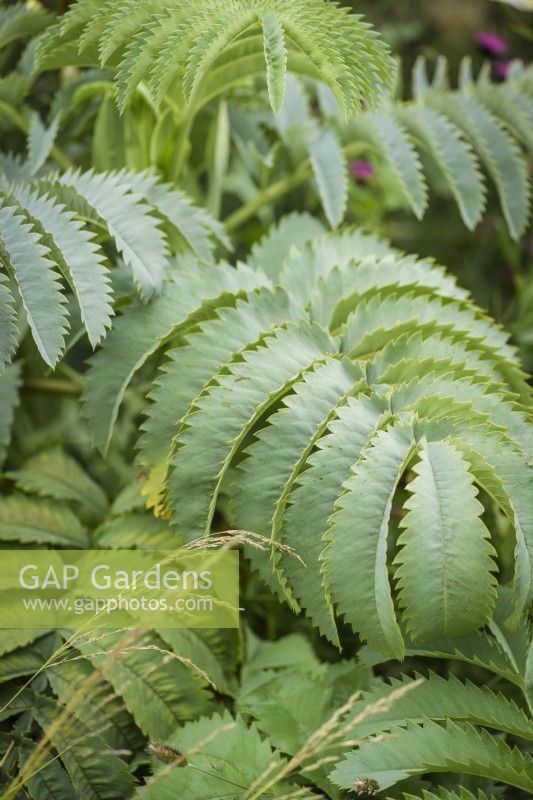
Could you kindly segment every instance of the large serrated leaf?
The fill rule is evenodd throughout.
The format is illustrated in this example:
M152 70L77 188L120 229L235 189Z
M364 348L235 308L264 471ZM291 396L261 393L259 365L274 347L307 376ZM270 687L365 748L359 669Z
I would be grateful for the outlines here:
M484 730L479 731L467 723L460 726L450 721L444 726L428 721L421 725L408 724L406 728L393 728L390 735L382 739L372 739L350 754L334 770L331 777L336 784L344 788L351 788L355 781L363 777L377 781L380 789L387 789L405 778L426 773L451 772L460 772L510 784L527 793L533 793L533 758L508 745L503 739L494 737Z
M13 193L19 202L41 228L42 237L55 261L60 267L72 286L80 307L81 316L88 333L89 340L94 347L105 334L106 328L110 327L113 314L110 283L106 268L104 255L94 242L91 235L75 217L74 214L45 194L40 194L21 186L14 186Z
M115 691L123 700L126 707L143 733L153 739L162 739L169 736L180 723L208 711L210 698L205 688L206 681L184 653L176 656L154 633L147 633L143 636L129 636L109 631L96 640L77 641L76 646L95 667L100 669Z
M494 182L499 195L504 215L512 237L517 240L524 232L529 214L529 190L526 165L518 146L496 118L471 96L457 95L451 102L449 98L429 97L428 102L450 118L453 123L465 132Z
M263 30L264 50L267 69L267 82L271 106L276 114L280 112L283 101L285 89L287 55L286 51L283 28L277 15L272 12L266 12L261 19Z
M134 792L135 780L131 774L126 763L109 751L100 737L75 718L69 717L64 725L53 725L64 708L53 700L44 696L40 696L34 708L34 716L44 730L50 729L51 742L59 753L78 795L86 800L125 800Z
M105 222L127 264L131 269L136 283L142 295L148 298L161 289L165 276L168 263L164 237L159 227L157 220L141 196L128 191L128 186L120 182L120 173L107 173L97 174L91 171L86 173L76 172L66 172L60 178L61 184L71 187L87 201Z
M385 431L379 431L353 467L354 474L344 483L344 493L337 502L327 534L327 546L324 557L327 581L338 610L371 645L397 658L402 658L405 651L403 639L396 619L386 563L388 527L393 497L403 473L414 452L412 425L408 421L393 425Z
M324 211L330 225L334 228L338 227L343 220L347 201L347 167L345 158L337 137L333 131L325 130L320 130L313 136L309 150L312 167Z
M9 472L8 476L24 491L48 497L74 502L82 506L93 514L100 515L104 514L108 505L107 497L103 491L80 465L70 456L58 448L40 453L24 462L20 469Z
M458 205L465 225L471 230L479 223L485 206L485 194L483 181L477 160L469 145L462 139L457 130L441 115L428 108L418 108L414 106L401 111L400 118L405 127L421 140L440 168Z
M446 442L429 442L422 445L419 462L414 465L415 478L407 488L411 495L403 506L407 513L400 523L403 531L398 540L400 550L396 558L400 604L406 607L406 621L411 637L425 641L448 635L459 635L484 624L490 619L495 602L494 551L488 540L490 535L480 516L484 508L476 498L477 493L467 464L456 449Z
M3 498L0 508L0 540L10 542L35 543L43 543L65 547L80 548L89 546L89 539L87 533L75 515L67 508L57 503L18 495Z
M14 208L3 205L0 209L0 257L13 272L32 332L35 343L42 357L47 364L53 367L59 358L63 349L67 327L67 314L65 308L65 301L61 293L59 279L48 249L40 243L40 237L22 215Z

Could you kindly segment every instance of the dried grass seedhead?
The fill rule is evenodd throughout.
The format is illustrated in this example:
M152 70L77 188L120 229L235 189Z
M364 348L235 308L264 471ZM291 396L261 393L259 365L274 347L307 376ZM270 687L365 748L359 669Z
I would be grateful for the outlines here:
M146 753L166 765L181 768L187 766L187 759L178 749L166 743L159 741L148 742L146 749Z
M367 778L362 778L355 781L354 786L354 790L356 794L362 797L374 797L379 790L379 786L378 782L373 779Z

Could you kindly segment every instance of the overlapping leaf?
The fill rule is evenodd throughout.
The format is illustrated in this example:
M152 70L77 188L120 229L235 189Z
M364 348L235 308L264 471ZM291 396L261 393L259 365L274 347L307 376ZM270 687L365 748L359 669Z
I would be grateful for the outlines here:
M43 39L40 57L41 69L74 64L112 66L116 68L119 103L123 108L132 92L142 80L147 80L155 97L160 101L166 93L178 90L191 104L198 104L255 74L266 74L271 105L278 112L284 96L286 70L320 78L331 88L347 117L364 105L377 103L383 84L389 84L394 71L386 46L368 24L346 10L320 0L296 0L289 4L275 0L244 1L212 0L199 4L190 0L170 3L130 1L119 11L111 4L97 4L90 0L80 0Z
M105 337L114 313L108 260L96 238L111 241L117 255L121 255L143 300L160 292L173 267L172 253L184 248L193 251L201 260L210 261L216 239L225 240L221 228L206 212L193 206L184 193L163 184L152 175L122 171L104 173L68 171L60 175L53 175L30 182L2 182L0 217L0 260L8 276L0 272L0 363L9 362L16 346L15 309L19 296L39 352L48 365L55 366L64 351L69 322L65 303L71 291L79 307L83 325L93 348Z
M528 415L530 392L507 337L436 264L394 253L385 244L356 233L318 237L287 253L281 266L268 265L284 286L272 294L263 270L212 268L175 276L176 298L164 313L140 306L127 312L121 321L122 355L119 373L113 348L101 350L90 373L85 408L92 430L109 435L123 392L134 371L174 333L180 333L164 363L139 444L148 503L167 516L181 536L192 539L209 532L219 498L230 495L231 525L272 539L272 556L254 549L248 554L265 580L295 608L303 607L324 634L336 641L334 614L344 617L364 640L385 654L401 657L405 651L402 618L416 643L467 633L491 620L495 605L495 555L482 520L478 488L505 513L515 532L515 571L510 621L515 625L532 597L533 527L530 504L532 435ZM102 395L103 376L112 376L113 394ZM135 341L126 335L132 319L140 334ZM266 242L255 252L270 252Z

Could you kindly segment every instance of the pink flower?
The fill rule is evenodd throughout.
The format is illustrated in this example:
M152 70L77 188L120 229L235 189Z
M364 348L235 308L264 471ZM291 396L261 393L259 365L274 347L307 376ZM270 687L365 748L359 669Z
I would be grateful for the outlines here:
M373 163L365 159L360 160L352 161L349 166L349 170L352 177L356 180L362 183L366 183L372 180L377 172Z
M511 62L506 60L496 60L493 65L493 69L494 75L504 81L508 78L511 66Z
M479 48L489 55L495 57L500 57L506 54L508 48L506 40L496 33L487 31L477 33L475 41Z

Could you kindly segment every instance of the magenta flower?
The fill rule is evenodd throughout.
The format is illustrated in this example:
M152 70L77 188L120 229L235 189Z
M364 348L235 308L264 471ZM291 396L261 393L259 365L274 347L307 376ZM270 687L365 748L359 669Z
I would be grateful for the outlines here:
M482 51L493 57L501 57L507 53L508 46L506 40L496 33L487 31L477 33L475 38L475 42Z
M377 172L373 163L365 159L360 160L352 161L350 164L349 169L351 176L356 180L362 183L366 183L372 180Z
M507 60L496 60L493 65L493 71L495 76L500 79L504 81L508 78L511 66L511 62Z

